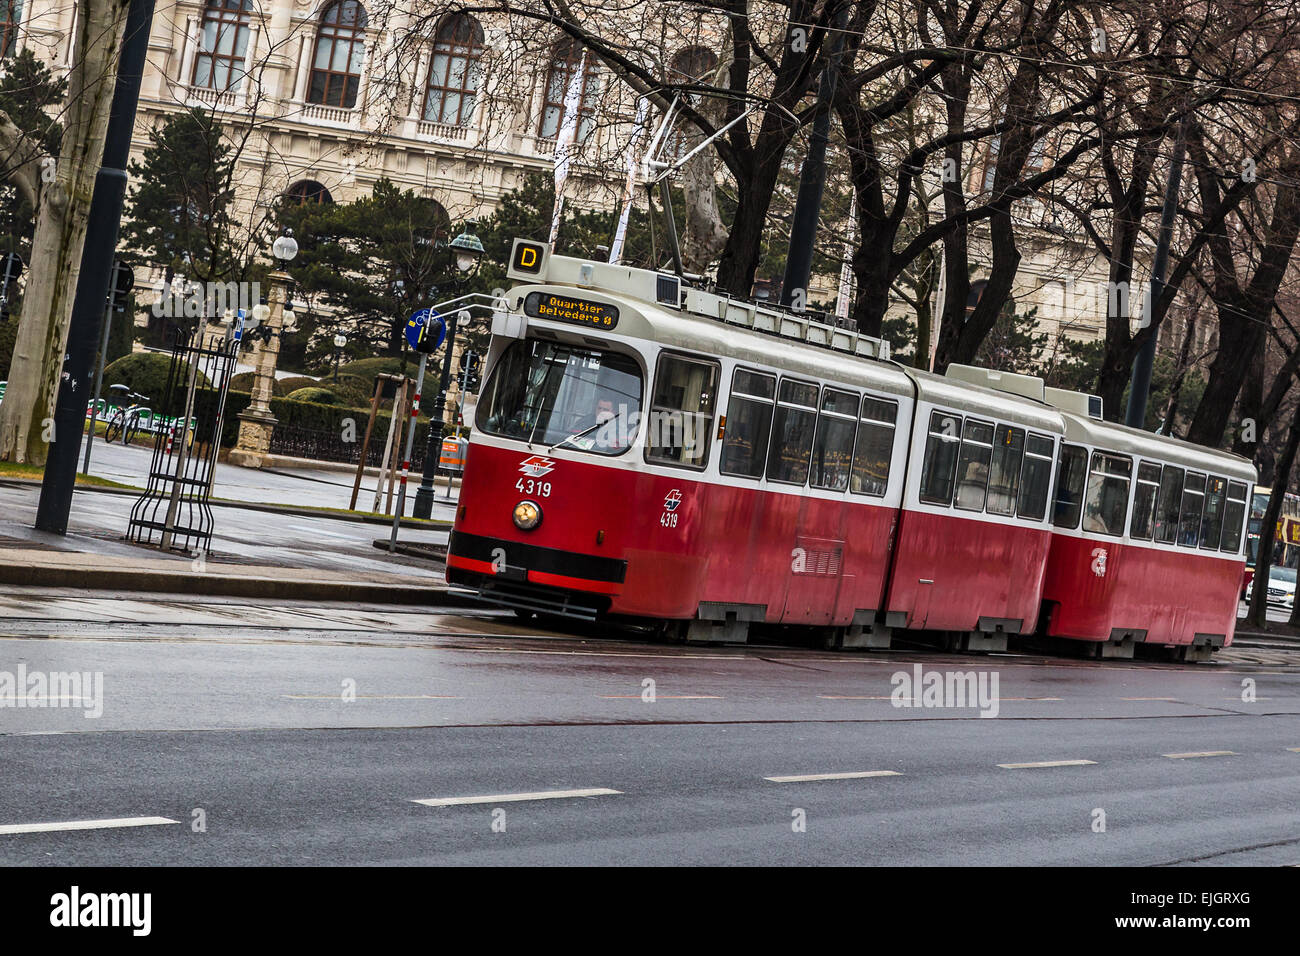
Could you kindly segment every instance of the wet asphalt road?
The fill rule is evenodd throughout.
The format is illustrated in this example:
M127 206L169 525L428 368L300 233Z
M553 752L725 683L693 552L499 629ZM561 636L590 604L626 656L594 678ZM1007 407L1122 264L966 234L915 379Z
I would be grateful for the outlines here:
M1300 654L1283 650L1232 650L1208 667L1068 660L1031 655L962 656L915 649L869 654L836 654L790 647L702 648L649 644L625 633L554 633L501 616L372 607L91 598L66 592L0 594L0 672L102 672L102 717L86 718L87 698L44 709L0 707L0 864L850 863L930 864L1300 864ZM987 694L967 707L896 706L890 694L918 665L924 673L973 672ZM27 833L35 824L154 817L176 823ZM593 790L599 795L520 800L507 797ZM767 779L830 774L873 775L783 782Z

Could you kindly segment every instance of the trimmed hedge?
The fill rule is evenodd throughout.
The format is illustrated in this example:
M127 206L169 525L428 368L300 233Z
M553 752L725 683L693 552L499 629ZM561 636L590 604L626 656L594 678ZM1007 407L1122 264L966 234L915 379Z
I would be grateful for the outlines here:
M118 399L117 391L109 387L115 384L123 384L133 391L148 397L148 404L154 412L166 415L179 414L181 410L163 407L172 358L170 354L151 352L136 352L118 359L105 367L100 397L110 401ZM200 372L198 387L205 390L211 387L208 378ZM188 365L178 371L181 376L188 377Z
M316 386L298 388L284 397L292 401L315 403L329 405L344 405L348 404L334 392L328 389Z

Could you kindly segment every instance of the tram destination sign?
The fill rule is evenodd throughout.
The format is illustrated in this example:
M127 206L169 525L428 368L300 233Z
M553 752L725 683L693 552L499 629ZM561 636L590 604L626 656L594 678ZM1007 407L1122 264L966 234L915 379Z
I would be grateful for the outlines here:
M608 330L618 326L619 308L607 304L592 302L544 292L531 292L525 298L524 311L529 317L549 319Z

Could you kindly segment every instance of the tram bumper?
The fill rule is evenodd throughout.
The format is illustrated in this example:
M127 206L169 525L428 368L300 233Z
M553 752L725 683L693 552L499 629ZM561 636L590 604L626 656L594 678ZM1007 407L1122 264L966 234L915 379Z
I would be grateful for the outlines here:
M627 569L627 562L623 560L525 544L521 542L453 531L450 537L447 556L447 579L449 583L473 590L481 600L519 610L553 614L590 620L609 609L615 596L621 592Z

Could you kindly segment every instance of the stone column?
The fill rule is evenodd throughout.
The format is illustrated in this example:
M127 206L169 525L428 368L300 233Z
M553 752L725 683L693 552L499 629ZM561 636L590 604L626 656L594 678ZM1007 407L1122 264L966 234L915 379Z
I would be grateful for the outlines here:
M272 413L270 405L280 344L279 337L283 322L283 315L291 276L278 270L269 274L268 313L265 323L273 332L269 342L259 343L255 360L255 378L250 406L237 416L240 422L237 444L229 454L229 462L238 466L259 468L269 453L271 439L277 420Z

